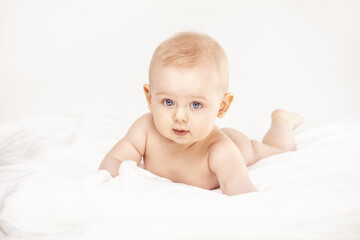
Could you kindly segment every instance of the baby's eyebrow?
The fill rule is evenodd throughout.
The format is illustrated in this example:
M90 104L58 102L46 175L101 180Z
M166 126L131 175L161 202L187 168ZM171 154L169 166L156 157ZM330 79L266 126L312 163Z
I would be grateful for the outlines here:
M200 99L205 101L209 101L208 100L206 97L202 96L194 96L192 95L188 97L195 99Z
M205 97L200 95L198 96L194 95L190 95L186 97L193 99L197 99L205 101L207 101L209 100ZM163 92L159 92L155 94L157 95L156 96L162 95L169 96L173 96L173 94L171 94Z
M155 94L158 95L170 95L164 92L159 92Z

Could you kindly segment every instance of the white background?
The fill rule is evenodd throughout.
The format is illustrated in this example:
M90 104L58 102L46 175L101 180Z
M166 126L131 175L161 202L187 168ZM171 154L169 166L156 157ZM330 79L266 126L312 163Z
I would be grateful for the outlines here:
M222 127L235 127L248 134L261 136L269 125L271 111L276 108L282 108L301 113L309 121L360 121L360 1L256 1L234 1L185 0L177 1L155 0L148 1L90 0L0 0L0 123L30 117L71 114L103 114L123 117L131 121L148 111L141 87L147 81L148 66L153 52L159 43L175 33L190 30L207 33L220 43L227 53L230 64L230 91L235 94L235 99L227 116L217 122Z

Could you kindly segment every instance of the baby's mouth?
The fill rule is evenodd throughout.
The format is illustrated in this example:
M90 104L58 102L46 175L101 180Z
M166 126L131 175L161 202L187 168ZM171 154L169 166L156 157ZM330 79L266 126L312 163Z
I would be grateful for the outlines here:
M174 133L178 136L184 136L190 131L186 130L173 129Z

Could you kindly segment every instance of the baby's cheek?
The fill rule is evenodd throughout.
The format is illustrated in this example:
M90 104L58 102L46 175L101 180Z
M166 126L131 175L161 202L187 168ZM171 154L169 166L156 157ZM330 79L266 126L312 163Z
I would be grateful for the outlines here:
M170 127L169 124L171 123L171 119L168 118L170 117L165 114L161 114L161 113L157 115L154 118L154 122L157 129L162 135L166 135L167 132L169 127Z
M200 138L204 138L208 136L211 132L213 128L214 124L209 117L207 120L197 121L196 125L198 130L198 133Z

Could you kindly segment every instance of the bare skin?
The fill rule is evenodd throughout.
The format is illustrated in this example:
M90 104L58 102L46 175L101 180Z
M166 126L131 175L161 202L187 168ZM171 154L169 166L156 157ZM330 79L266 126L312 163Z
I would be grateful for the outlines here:
M121 162L125 160L133 160L138 164L144 158L145 169L159 176L167 178L175 182L183 183L207 189L221 188L222 192L230 196L245 193L258 191L249 178L247 167L264 158L272 155L295 150L293 130L302 123L303 119L300 115L281 110L274 111L272 115L272 124L261 143L250 139L240 132L234 129L220 129L214 124L217 117L221 118L226 114L233 100L233 94L224 90L224 79L211 64L203 64L192 68L182 68L158 66L153 67L151 74L151 86L145 83L144 90L150 113L144 115L134 122L125 137L118 142L105 157L99 168L109 171L112 176L116 176Z
M295 141L293 132L303 121L303 117L298 114L285 111L281 110L275 110L272 114L271 119L272 119L270 128L265 135L261 143L255 140L251 140L245 135L239 131L235 129L227 128L222 129L230 138L235 144L238 148L244 157L247 166L250 166L262 159L271 156L271 155L283 153L289 151L295 151L296 149Z
M210 135L202 141L197 142L189 147L185 148L160 135L154 124L151 113L144 115L134 124L138 131L147 131L143 136L147 136L145 148L135 150L135 158L130 156L118 159L126 148L123 139L109 152L100 166L100 169L110 170L110 173L114 176L118 175L118 169L122 160L134 159L139 164L141 160L140 156L144 156L145 169L159 176L167 178L175 182L183 183L211 190L221 187L218 177L212 169L211 165L220 164L216 161L211 162L209 154L213 151L214 145L221 143L222 149L221 155L225 152L239 156L244 166L250 166L262 159L273 155L295 150L295 145L293 131L304 121L300 115L281 110L275 110L272 115L272 123L262 142L252 140L238 130L229 128L219 129L215 126ZM247 177L247 172L240 167L240 169ZM256 191L255 187L249 190ZM227 195L233 195L231 191ZM135 138L134 141L141 140Z

